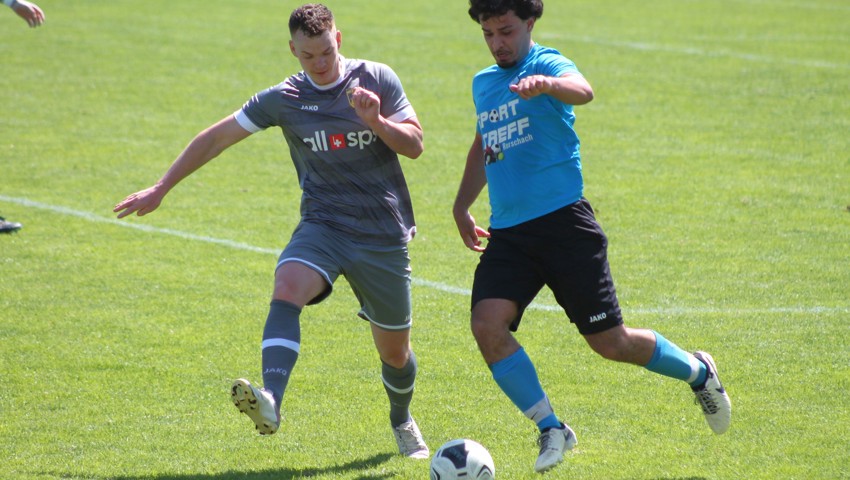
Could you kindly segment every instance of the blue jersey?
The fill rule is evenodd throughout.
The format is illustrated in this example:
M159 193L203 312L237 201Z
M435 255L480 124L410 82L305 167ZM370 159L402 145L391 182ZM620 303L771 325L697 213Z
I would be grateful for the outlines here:
M525 59L513 67L507 69L494 65L477 73L473 80L473 99L477 114L477 128L483 140L485 165L491 209L491 228L504 228L516 225L552 212L579 200L584 192L579 149L579 140L573 128L575 118L572 105L567 105L548 95L541 95L525 101L508 89L510 85L527 76L540 75L559 77L568 73L580 74L574 63L555 50L535 44Z

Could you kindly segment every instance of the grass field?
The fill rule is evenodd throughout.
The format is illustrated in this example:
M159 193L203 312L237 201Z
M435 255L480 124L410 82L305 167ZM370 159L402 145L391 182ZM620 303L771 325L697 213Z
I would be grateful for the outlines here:
M0 237L0 478L214 480L237 479L425 479L429 465L398 457L389 429L377 355L344 279L329 300L302 315L302 353L288 389L280 434L262 439L229 402L229 383L239 376L259 380L259 342L270 296L274 263L298 217L298 186L280 132L265 132L237 145L176 188L156 214L116 221L110 208L125 195L154 183L195 133L240 107L251 95L299 69L288 51L286 21L295 1L39 0L48 22L35 31L0 6L0 215L25 224L19 233ZM526 316L518 337L532 356L555 409L576 430L580 444L547 479L850 479L850 114L850 5L844 0L661 0L657 1L549 0L533 37L572 58L595 88L596 100L577 109L588 195L611 241L610 258L627 324L656 329L684 348L712 352L733 402L733 425L725 436L712 435L684 384L596 358L546 293ZM492 60L463 2L329 1L343 33L343 55L383 61L397 70L426 130L426 154L404 162L420 230L410 249L414 273L414 344L420 367L413 412L432 450L451 438L469 437L489 447L500 479L534 479L535 429L495 387L468 332L468 291L477 256L461 246L450 211L473 130L470 79ZM489 212L483 198L472 212L484 224Z

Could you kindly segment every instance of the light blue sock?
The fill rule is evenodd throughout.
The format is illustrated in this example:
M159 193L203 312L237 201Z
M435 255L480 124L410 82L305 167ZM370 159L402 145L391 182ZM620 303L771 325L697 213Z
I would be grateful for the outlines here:
M553 427L560 427L561 424L554 413L548 399L541 386L534 366L524 349L520 348L517 352L493 364L490 368L494 379L501 389L520 410L530 419L535 422L540 430Z
M670 342L657 332L653 331L656 338L656 346L652 357L650 361L645 367L646 369L659 374L685 381L692 386L698 386L705 382L707 374L706 366L692 355Z

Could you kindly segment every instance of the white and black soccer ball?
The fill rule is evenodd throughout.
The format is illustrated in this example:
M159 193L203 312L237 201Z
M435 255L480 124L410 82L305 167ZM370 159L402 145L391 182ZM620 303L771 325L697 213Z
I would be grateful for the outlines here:
M445 443L437 450L430 462L430 480L493 480L495 476L495 466L492 458L487 449L475 441L467 439L456 439Z

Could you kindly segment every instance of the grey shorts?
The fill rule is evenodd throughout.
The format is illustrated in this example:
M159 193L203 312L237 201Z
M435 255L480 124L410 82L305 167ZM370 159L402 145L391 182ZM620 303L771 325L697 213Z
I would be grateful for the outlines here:
M389 330L409 329L412 323L411 290L411 269L407 245L389 246L366 245L349 240L328 227L314 223L301 222L296 228L290 241L279 257L277 268L288 262L299 262L318 272L327 281L327 288L319 295L310 301L310 305L319 303L332 293L333 285L339 275L344 275L360 304L359 316L381 328Z

